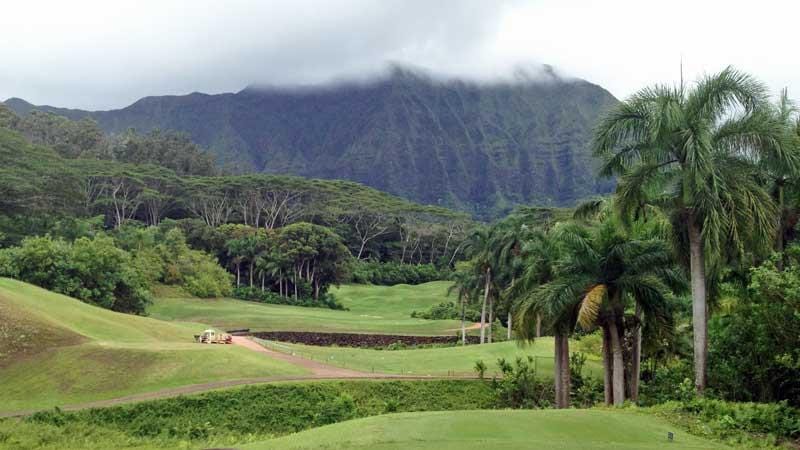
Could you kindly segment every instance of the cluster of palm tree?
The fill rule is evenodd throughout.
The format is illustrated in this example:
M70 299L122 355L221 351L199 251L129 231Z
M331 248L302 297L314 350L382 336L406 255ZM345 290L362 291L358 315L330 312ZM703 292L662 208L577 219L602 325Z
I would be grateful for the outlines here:
M796 110L784 91L776 105L770 102L766 87L748 75L730 68L691 85L659 86L644 89L610 111L599 123L592 143L595 154L603 159L602 174L616 177L618 184L614 197L580 205L573 219L552 225L533 222L527 214L518 214L470 236L467 249L471 265L457 272L457 285L463 301L481 301L486 320L482 317L481 342L497 311L506 312L509 326L522 341L539 337L544 330L554 335L556 401L557 407L568 407L570 390L569 337L577 332L599 330L602 335L605 397L607 404L620 404L626 399L637 400L643 329L668 329L673 325L669 305L674 297L691 294L695 381L696 392L701 396L706 386L709 300L714 300L718 276L724 266L748 266L774 251L782 251L785 241L792 238L797 215L795 182L800 168L800 121Z

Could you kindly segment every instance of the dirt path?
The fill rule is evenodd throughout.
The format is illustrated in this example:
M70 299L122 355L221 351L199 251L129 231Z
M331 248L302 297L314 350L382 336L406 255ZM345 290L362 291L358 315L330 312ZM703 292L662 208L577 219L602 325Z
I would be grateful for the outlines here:
M479 330L480 328L480 323L473 323L473 324L466 326L465 329L466 331ZM460 328L449 329L445 331L456 331L460 332L462 328L458 327Z
M184 386L137 394L111 399L61 406L62 410L69 411L114 406L129 403L168 398L237 386L260 384L288 381L309 381L355 379L396 380L471 379L475 377L392 375L356 371L327 365L319 362L268 349L245 337L235 336L233 344L261 353L268 357L284 361L304 368L310 371L309 375L289 376L278 376L227 380ZM43 409L5 412L0 412L0 418L28 416Z
M318 378L379 378L386 375L363 372L341 368L325 364L315 361L281 352L269 349L246 337L240 336L233 336L233 343L251 350L264 354L269 357L302 367L310 371L311 375L305 378L311 379Z

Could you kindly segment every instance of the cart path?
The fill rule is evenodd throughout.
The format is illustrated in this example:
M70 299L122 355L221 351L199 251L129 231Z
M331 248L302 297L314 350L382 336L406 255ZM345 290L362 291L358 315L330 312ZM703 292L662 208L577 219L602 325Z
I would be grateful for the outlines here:
M472 324L465 327L465 331L479 330L481 325L479 322L477 322ZM462 328L458 327L460 328L449 329L445 331L456 331L460 332Z
M245 337L234 336L234 344L262 353L267 357L278 359L305 368L311 372L307 375L278 376L225 380L200 384L196 384L130 395L116 398L69 405L59 407L63 411L71 411L114 406L131 403L175 397L190 394L196 394L214 390L238 386L262 384L280 382L359 379L394 380L475 379L475 376L432 376L396 375L362 372L331 366L296 356L283 353L268 349ZM0 418L29 416L37 412L52 409L38 409L0 412Z
M351 370L324 364L320 362L273 350L265 347L244 336L233 336L233 344L241 346L253 351L262 353L271 358L279 360L304 368L311 372L312 375L305 377L309 379L320 378L379 378L387 376L384 375Z

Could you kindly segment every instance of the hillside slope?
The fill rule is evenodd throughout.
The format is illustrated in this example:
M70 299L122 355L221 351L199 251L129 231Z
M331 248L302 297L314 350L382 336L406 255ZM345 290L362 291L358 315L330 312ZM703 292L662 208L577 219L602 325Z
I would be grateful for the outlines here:
M572 205L577 199L611 190L612 182L596 179L596 165L587 148L590 131L598 116L617 101L606 90L585 81L559 78L550 71L548 79L520 76L513 82L482 84L453 80L441 80L396 66L386 77L363 83L347 83L302 89L250 87L234 94L146 97L123 109L93 112L32 105L20 99L8 99L5 104L23 115L35 107L73 118L92 116L107 132L120 132L132 127L145 131L155 128L182 130L190 134L194 141L213 150L222 163L249 170L351 180L419 202L458 208L482 217L493 217L518 204Z
M193 342L193 335L203 330L203 324L169 323L149 318L113 312L15 280L0 278L0 364L0 412L49 407L110 398L191 384L232 379L303 374L304 370L284 362L273 360L240 347L200 345Z

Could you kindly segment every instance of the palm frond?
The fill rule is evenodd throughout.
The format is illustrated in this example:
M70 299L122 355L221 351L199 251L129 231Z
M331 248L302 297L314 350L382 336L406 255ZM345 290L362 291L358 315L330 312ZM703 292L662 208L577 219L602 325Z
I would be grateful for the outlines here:
M597 284L588 291L581 301L577 321L584 330L588 330L595 325L602 304L605 300L607 291L606 285L602 284Z

